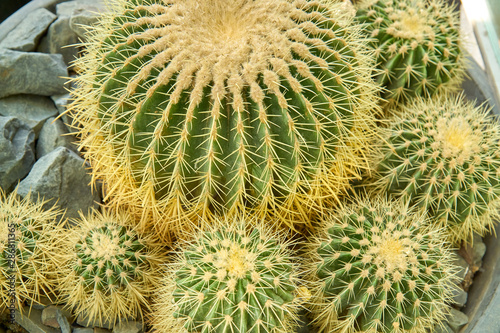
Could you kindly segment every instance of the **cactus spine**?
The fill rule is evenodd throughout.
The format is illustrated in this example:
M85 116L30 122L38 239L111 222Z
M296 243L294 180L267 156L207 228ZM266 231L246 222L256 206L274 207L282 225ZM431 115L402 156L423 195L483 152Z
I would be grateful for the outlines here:
M55 274L59 269L60 258L56 255L60 252L60 243L53 241L62 239L62 220L63 212L53 207L47 210L42 207L47 203L41 200L35 203L31 202L31 193L23 199L18 199L16 190L7 196L0 188L0 310L13 305L21 312L24 301L30 306L34 304L40 304L40 297L44 296L54 300Z
M164 287L157 302L153 325L159 332L214 332L221 333L292 332L297 320L297 313L301 300L297 283L297 266L289 249L290 243L282 240L283 235L272 233L263 224L257 225L226 222L218 228L212 227L208 231L200 232L180 249L177 260L171 266L171 274L164 279Z
M423 228L425 217L422 212L414 212L402 201L391 202L378 198L372 199L360 199L348 205L329 218L325 218L325 231L319 235L311 248L313 285L317 286L313 299L315 322L321 332L363 333L367 332L396 333L425 333L443 318L448 306L444 303L449 299L452 285L451 280L454 269L451 265L451 253L444 244L439 232Z
M91 322L115 322L120 318L124 319L142 317L142 307L148 307L147 299L157 284L160 275L159 264L163 259L159 248L148 239L137 233L131 226L130 216L124 212L113 213L106 211L102 213L95 212L87 218L82 215L76 226L68 230L68 235L63 254L65 259L61 271L62 275L60 281L64 302L75 311L76 316L81 314Z
M379 73L375 74L376 80L387 89L383 97L391 102L407 101L413 97L418 96L428 97L437 93L454 91L458 89L464 75L465 67L464 61L465 57L461 48L461 40L458 13L443 0L367 0L361 4L356 16L358 20L366 25L366 33L375 39L371 44L376 51Z
M474 103L465 101L464 96L436 98L432 100L418 99L411 105L402 109L402 113L391 121L391 126L377 158L378 186L381 190L403 197L415 204L427 208L436 225L445 226L451 242L472 241L473 231L482 235L493 227L493 221L498 215L497 211L500 206L500 184L498 180L500 173L500 127L495 119L489 116L487 109L475 107Z
M367 165L362 152L368 149L368 136L373 131L372 116L376 88L369 75L370 58L358 26L349 24L353 19L340 10L339 4L300 0L223 0L205 1L183 0L118 0L89 36L85 55L75 62L80 74L69 113L74 113L75 124L80 124L81 146L92 166L95 178L104 179L107 184L107 197L110 205L128 204L140 212L143 226L153 223L164 236L185 229L191 220L201 215L204 221L213 221L220 213L235 214L250 208L260 216L274 215L291 227L293 219L307 224L309 206L318 207L326 190L330 196L338 195Z

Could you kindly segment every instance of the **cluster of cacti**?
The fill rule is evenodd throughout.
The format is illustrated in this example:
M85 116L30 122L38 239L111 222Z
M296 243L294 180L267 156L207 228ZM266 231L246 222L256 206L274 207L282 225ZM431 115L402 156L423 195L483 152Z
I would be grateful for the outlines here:
M415 96L421 96L428 97L436 94L457 90L464 76L465 70L465 57L461 48L463 42L460 35L459 13L444 0L365 0L359 7L356 17L360 22L366 24L365 33L373 39L371 46L375 49L377 58L377 69L374 73L375 80L387 89L383 97L390 102L408 101Z
M153 315L153 327L159 332L214 332L221 333L244 332L293 332L297 321L297 313L302 301L297 276L297 265L290 248L290 242L282 239L282 235L272 232L263 224L254 225L243 220L226 221L221 226L198 232L192 240L181 246L176 260L171 265L171 274L164 279L164 286L160 293L156 311Z
M293 226L292 219L307 224L311 207L318 207L325 196L337 196L367 165L363 154L369 147L370 132L374 129L372 113L376 110L376 86L370 78L371 61L359 25L355 25L339 4L300 0L229 0L207 1L119 0L89 36L85 54L74 64L81 74L76 80L75 101L69 106L76 125L80 126L81 146L91 164L94 177L107 183L108 206L127 205L138 210L143 225L154 224L164 235L184 229L200 214L204 221L250 209L260 216L275 216L280 223Z
M55 274L59 269L60 260L57 256L62 244L54 241L62 238L62 222L63 212L53 207L49 209L42 208L48 203L42 201L32 202L30 193L23 199L18 198L16 190L8 195L0 189L0 310L16 308L22 312L25 302L30 308L34 304L39 304L42 296L54 300Z
M313 284L316 288L313 299L315 317L314 321L320 332L342 332L357 333L366 332L397 333L401 332L423 333L430 329L444 317L447 307L445 303L450 297L453 273L451 263L451 253L443 243L438 230L422 228L426 218L424 213L412 210L403 200L392 202L381 199L359 199L326 218L324 232L317 236L316 244L311 245Z
M488 110L481 107L475 107L474 103L465 101L462 95L457 97L441 97L428 100L416 99L413 104L400 109L401 114L390 121L391 125L387 133L377 158L378 174L378 187L382 190L394 195L401 196L415 204L427 208L436 225L445 226L452 242L471 241L474 232L482 235L493 226L493 219L498 216L498 209L500 205L500 127L495 119L488 115Z
M147 299L156 288L161 271L159 264L163 261L164 256L159 248L152 241L136 232L131 226L130 216L124 212L111 213L106 211L102 213L95 212L87 217L83 216L77 221L77 226L69 230L62 250L63 262L59 270L61 274L60 281L62 300L78 314L83 314L88 321L100 323L105 322L114 323L120 319L143 317L142 307L148 308Z

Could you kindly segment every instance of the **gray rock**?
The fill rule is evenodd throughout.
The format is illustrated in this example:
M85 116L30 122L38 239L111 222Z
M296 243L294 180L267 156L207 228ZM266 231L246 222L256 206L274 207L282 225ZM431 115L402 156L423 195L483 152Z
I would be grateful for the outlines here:
M30 312L28 307L23 307L23 315L16 309L15 316L15 321L29 332L32 333L61 333L58 329L53 328L43 325L41 321L41 310L35 309L32 308Z
M94 330L92 328L88 328L84 327L85 328L77 327L73 327L73 329L72 333L94 333Z
M113 333L142 333L143 331L143 325L141 322L137 321L125 321L118 323L113 329Z
M65 77L68 75L66 66L60 54L45 54L33 52L23 52L4 49L0 49L0 98L17 94L34 94L47 96L61 94L65 93Z
M60 325L57 320L57 313L61 310L57 307L52 305L43 309L41 316L41 320L44 325L49 326L54 328L58 328L61 326Z
M90 321L87 316L83 313L80 313L77 318L76 321L77 324L84 327L97 327L107 329L113 329L113 323L106 321L101 322L97 321Z
M481 267L482 265L482 259L484 256L486 252L486 246L482 238L478 235L474 235L472 249L472 257L473 265L477 267Z
M48 49L49 53L56 54L60 54L63 56L64 62L68 65L77 58L78 52L78 48L75 44L79 43L77 35L74 32L70 27L69 22L71 17L63 16L59 16L56 21L51 24L48 30L47 37Z
M38 8L27 15L6 37L0 44L0 48L6 48L16 50L29 52L30 51L34 51L40 38L46 31L50 24L56 19L56 15L44 8Z
M35 138L37 138L43 125L48 118L56 116L58 112L53 102L49 97L32 95L15 95L0 99L0 115L5 116L10 116L18 118L30 126L35 131Z
M63 208L67 209L66 214L67 218L78 218L80 209L85 215L91 207L98 208L98 203L100 202L99 189L92 191L90 186L91 176L87 173L86 166L83 159L74 152L64 147L58 147L53 151L39 159L34 165L31 171L25 179L19 184L18 193L23 197L27 195L30 189L35 193L46 199L53 199L57 200L57 205ZM52 200L46 206L51 207L56 201Z
M452 293L452 298L453 304L461 308L462 307L466 304L468 296L468 293L466 292L461 288L457 286L458 287L453 288Z
M69 322L65 315L59 309L56 314L56 319L59 325L60 325L61 333L71 333L72 330Z
M459 255L457 251L453 251L452 255L453 259L453 264L457 266L458 267L458 271L456 275L456 281L454 281L458 284L461 283L464 279L469 270L469 266L467 262L464 258Z
M462 312L458 310L451 308L449 313L447 317L448 321L448 325L452 328L453 331L457 332L464 326L468 323L468 317Z
M68 1L60 3L56 5L56 12L58 16L65 16L69 17L80 14L83 12L96 13L101 13L106 9L102 0L74 0L72 1Z
M62 121L53 117L51 117L45 121L40 133L36 146L36 155L38 159L46 155L58 147L65 147L76 152L77 150L75 143L75 138L71 135L70 135L68 130Z
M28 126L18 119L13 117L0 117L0 187L7 191L11 190L17 182L28 174L35 160L34 147L35 134Z
M94 327L93 332L96 333L109 333L113 332L111 330L99 327Z
M70 94L66 94L62 95L52 96L52 100L53 100L58 110L60 117L59 119L61 119L70 133L75 133L77 130L73 128L72 123L73 119L69 114L65 113L66 109L66 105L70 103L71 98Z
M443 325L436 325L434 328L433 333L455 333L451 327L445 322L441 324Z
M92 26L98 22L98 17L102 10L99 6L92 4L74 9L69 22L70 27L73 31L81 40L85 40L85 36L88 28Z

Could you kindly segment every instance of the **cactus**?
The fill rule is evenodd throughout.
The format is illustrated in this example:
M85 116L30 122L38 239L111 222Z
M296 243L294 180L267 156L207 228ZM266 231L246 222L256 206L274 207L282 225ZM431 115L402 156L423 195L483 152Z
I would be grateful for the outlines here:
M61 239L63 221L62 223L63 212L54 207L46 210L42 207L48 205L46 201L31 202L31 193L22 199L18 198L16 189L8 195L0 189L0 310L7 308L15 308L22 312L24 303L28 303L29 309L34 304L39 304L42 296L54 301L55 275L59 268L59 259L56 254L60 251L60 245L57 241Z
M395 117L383 143L376 159L378 178L377 185L379 189L410 200L414 204L427 208L436 225L445 226L451 242L472 241L474 231L481 235L493 228L493 221L498 215L497 211L500 206L500 184L498 180L500 173L500 127L495 119L489 116L485 108L475 107L474 103L466 101L462 95L455 97L441 97L430 100L416 99L413 104L402 109L401 115Z
M349 24L354 19L340 9L342 5L302 0L223 0L205 1L183 0L116 0L110 11L89 34L85 53L75 64L79 74L75 81L74 101L67 112L73 114L81 139L80 147L91 164L94 179L103 179L107 185L106 199L111 207L125 204L137 209L143 227L153 224L164 237L185 229L199 216L208 224L223 213L236 216L242 211L252 210L258 216L275 216L279 222L293 227L291 220L307 223L311 207L319 208L326 191L329 196L339 195L367 164L363 154L369 148L368 141L373 129L373 115L377 89L370 77L371 56L358 26Z
M441 232L425 227L425 212L412 210L403 200L391 202L380 197L368 199L359 198L323 221L325 229L311 245L311 265L312 278L316 287L313 298L313 307L314 321L320 332L362 333L368 332L393 333L424 333L442 320L448 308L447 302L454 286L451 280L455 273L456 268L451 265L451 253L443 242Z
M447 93L458 89L465 72L465 57L461 48L461 40L458 13L444 0L368 0L360 4L356 16L358 21L366 25L365 33L373 38L372 46L376 51L379 72L374 73L376 80L388 90L382 96L391 103L398 102L405 102L416 96L428 97L442 92Z
M161 249L149 239L139 234L132 228L130 215L123 211L112 213L107 210L102 213L96 212L87 217L81 215L76 227L69 229L63 252L64 263L61 267L61 273L60 286L62 297L68 308L73 309L76 315L82 315L90 322L107 322L114 323L120 319L136 318L143 315L142 307L148 308L147 299L158 283L160 273L159 265L164 259L161 254Z
M153 326L159 332L212 332L223 333L238 332L242 333L267 332L292 332L297 320L297 314L303 295L303 287L298 288L297 265L289 247L291 243L283 240L283 235L270 232L266 226L246 223L242 220L235 223L226 220L219 228L213 227L206 231L199 231L192 240L181 246L177 258L170 266L170 273L164 280L164 286L156 303Z

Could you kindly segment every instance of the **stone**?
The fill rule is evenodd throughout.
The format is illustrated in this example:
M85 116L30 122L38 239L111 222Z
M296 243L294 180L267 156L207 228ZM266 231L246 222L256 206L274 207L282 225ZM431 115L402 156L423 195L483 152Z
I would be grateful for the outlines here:
M468 317L462 312L451 307L450 312L447 316L448 322L449 327L452 328L453 331L457 332L464 326L468 323Z
M0 117L0 188L6 191L10 191L20 179L24 178L29 172L35 160L34 149L34 145L35 135L33 131L29 126L18 119L13 117Z
M94 333L94 330L92 328L80 327L73 327L73 329L72 333Z
M56 314L56 319L60 327L61 331L61 333L71 333L72 331L70 324L68 320L64 314L59 309Z
M59 119L52 117L45 121L40 133L36 146L36 155L38 159L46 155L58 147L65 147L76 152L77 150L75 143L75 138L71 135L70 135L68 130L64 123Z
M7 48L13 50L23 51L27 52L34 51L41 37L47 30L50 24L56 19L56 15L44 8L39 8L29 13L12 31L7 34L0 44L0 48Z
M61 326L60 325L57 320L57 313L61 310L57 307L52 305L43 309L41 316L41 320L44 325L49 326L54 328L58 328Z
M472 260L473 266L477 267L478 268L482 266L482 259L484 256L486 252L486 246L482 239L483 238L478 235L474 235L472 247Z
M81 211L86 215L91 208L97 209L100 201L100 189L92 190L90 185L91 177L87 172L84 160L74 152L64 147L59 147L50 153L40 158L34 165L31 171L28 175L19 185L18 194L22 196L26 196L30 190L39 195L47 200L54 199L47 203L47 208L52 206L57 200L57 205L66 210L66 217L71 218L79 218L78 212ZM34 194L33 198L37 198Z
M98 14L88 10L90 9L83 9L85 10L80 10L75 13L71 16L69 21L69 25L72 30L77 36L79 38L84 41L86 37L87 28L92 26L98 22Z
M50 54L61 54L66 65L70 65L77 57L78 53L78 48L75 44L79 43L77 35L71 29L69 23L71 18L67 16L59 16L50 26L47 33L47 39L43 42L48 44L42 46L47 49Z
M87 316L83 313L80 313L76 319L76 323L81 326L86 327L97 327L105 329L110 329L114 328L112 323L108 321L104 321L99 323L98 321L90 321ZM96 333L95 328L94 328L94 333L95 331Z
M68 73L61 54L47 54L32 52L23 52L4 49L0 49L0 98L18 94L33 94L47 96L66 93L65 84Z
M453 258L452 263L458 267L458 271L456 275L455 282L459 285L464 279L469 270L469 266L467 262L463 257L459 255L457 251L453 251L452 256Z
M59 95L53 96L51 97L55 104L59 114L59 119L61 119L70 133L75 133L77 130L73 128L72 124L73 118L68 114L64 113L66 110L66 105L70 103L71 98L70 94L62 94L64 95Z
M96 13L102 13L106 9L102 0L74 0L72 1L68 1L60 3L56 5L56 12L58 16L65 16L70 17L74 15L77 15L83 12Z
M0 99L0 115L5 116L10 116L18 118L30 126L35 131L35 138L38 138L39 133L43 125L48 118L56 116L58 111L53 102L49 97L33 95L15 95Z
M445 322L441 324L443 325L437 325L435 326L433 331L431 332L438 333L455 333L451 327Z
M466 304L468 296L468 293L464 291L461 287L457 286L458 287L453 288L452 293L452 303L458 307L460 308L464 306Z
M36 309L32 308L30 312L29 307L23 307L23 315L16 309L15 316L15 321L24 328L30 333L60 333L60 330L50 327L43 325L41 321L41 310Z
M138 321L122 321L115 325L112 332L115 333L140 333L144 332L142 323Z
M93 332L96 333L111 333L112 331L108 329L98 327L94 327Z

